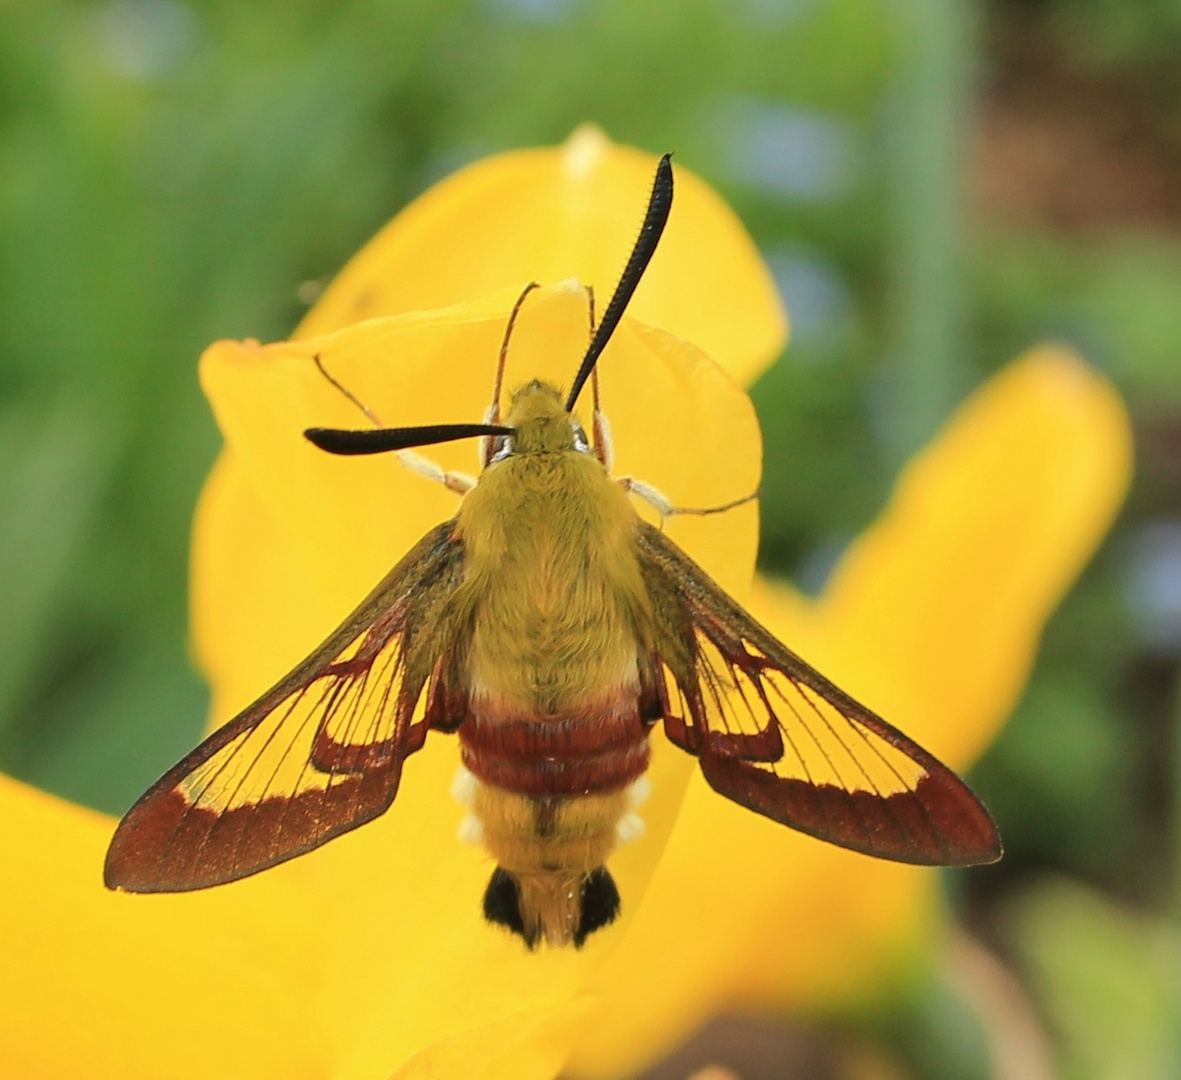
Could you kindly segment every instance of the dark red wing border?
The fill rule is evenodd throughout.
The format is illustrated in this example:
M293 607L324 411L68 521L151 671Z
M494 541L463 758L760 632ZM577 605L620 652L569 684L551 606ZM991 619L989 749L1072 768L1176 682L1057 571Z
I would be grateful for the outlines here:
M379 816L391 805L397 790L401 769L401 759L394 766L378 772L345 775L326 789L273 797L221 812L192 806L174 785L145 803L137 804L122 821L108 854L103 876L107 887L140 893L190 891L236 881L307 852Z
M851 791L829 784L814 785L761 770L739 758L714 751L708 744L699 756L702 772L712 788L736 802L773 820L824 840L865 854L912 864L939 866L967 866L995 862L1001 855L998 835L987 813L968 787L948 769L940 767L920 780L915 790L882 797L866 791Z

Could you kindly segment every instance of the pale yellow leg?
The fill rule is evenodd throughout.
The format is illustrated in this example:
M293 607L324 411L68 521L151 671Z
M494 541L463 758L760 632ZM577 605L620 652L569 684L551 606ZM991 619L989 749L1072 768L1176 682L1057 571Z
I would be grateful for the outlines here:
M617 481L626 491L643 499L655 508L662 520L679 515L705 516L725 512L757 499L758 491L727 503L707 508L687 508L675 507L667 497L656 487L631 477L622 477Z

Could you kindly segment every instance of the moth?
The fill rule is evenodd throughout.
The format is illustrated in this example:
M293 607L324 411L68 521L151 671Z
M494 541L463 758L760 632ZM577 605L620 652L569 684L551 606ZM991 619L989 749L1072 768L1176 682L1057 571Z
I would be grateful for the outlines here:
M610 478L607 430L596 401L591 441L572 412L657 246L673 201L673 171L667 154L658 167L641 233L568 393L536 380L517 389L502 421L499 405L506 349L527 288L508 319L491 407L483 423L364 430L308 429L306 437L325 452L348 455L397 451L464 438L479 438L484 467L477 483L436 475L464 494L455 517L430 530L308 658L167 772L122 818L106 856L105 881L110 888L139 892L191 891L234 881L298 856L384 813L395 799L404 762L433 731L457 734L462 762L457 790L471 810L467 826L497 863L483 898L484 916L521 936L527 945L578 946L619 914L620 896L606 864L623 835L634 829L649 759L649 732L659 722L671 742L695 757L715 791L779 823L868 855L915 864L961 866L993 862L1002 854L999 836L987 810L960 779L925 750L827 680L755 621L657 527L644 522L631 501L637 492L668 511L655 489Z

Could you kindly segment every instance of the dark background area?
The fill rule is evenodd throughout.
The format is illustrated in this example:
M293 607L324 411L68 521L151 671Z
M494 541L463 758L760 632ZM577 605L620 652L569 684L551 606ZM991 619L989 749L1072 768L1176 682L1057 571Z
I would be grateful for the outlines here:
M1053 621L1025 700L971 778L1000 821L1009 852L999 868L947 878L962 920L1016 976L1013 992L1067 1078L1179 1075L1175 839L1177 673L1181 636L1181 3L1176 0L684 0L455 0L235 3L212 0L12 0L0 8L0 507L0 767L18 777L105 811L118 812L199 737L207 694L186 660L186 559L191 508L219 441L194 375L198 353L216 337L284 338L321 284L400 206L461 163L501 149L561 142L577 123L594 119L616 140L676 154L725 194L755 235L784 293L795 326L789 351L753 388L767 443L762 564L815 592L844 545L880 508L898 466L972 387L1037 340L1066 339L1117 383L1131 409L1138 445L1136 486L1115 532ZM940 1012L938 979L884 1014L797 1033L809 1049L742 1066L742 1080L797 1075L986 1076L974 1020ZM850 1033L883 1051L846 1051ZM720 1055L726 1031L693 1060Z

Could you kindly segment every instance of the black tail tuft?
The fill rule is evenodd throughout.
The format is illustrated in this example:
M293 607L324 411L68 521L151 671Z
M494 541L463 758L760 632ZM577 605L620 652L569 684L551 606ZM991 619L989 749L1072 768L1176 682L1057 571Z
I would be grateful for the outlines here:
M605 867L601 866L591 872L584 881L581 888L581 916L574 938L575 947L581 948L589 934L613 922L620 912L620 896L612 877Z
M502 868L497 867L490 880L485 893L483 903L483 912L486 919L492 923L504 926L524 939L531 950L536 946L536 939L532 940L526 935L520 907L520 899L518 886L514 877Z

